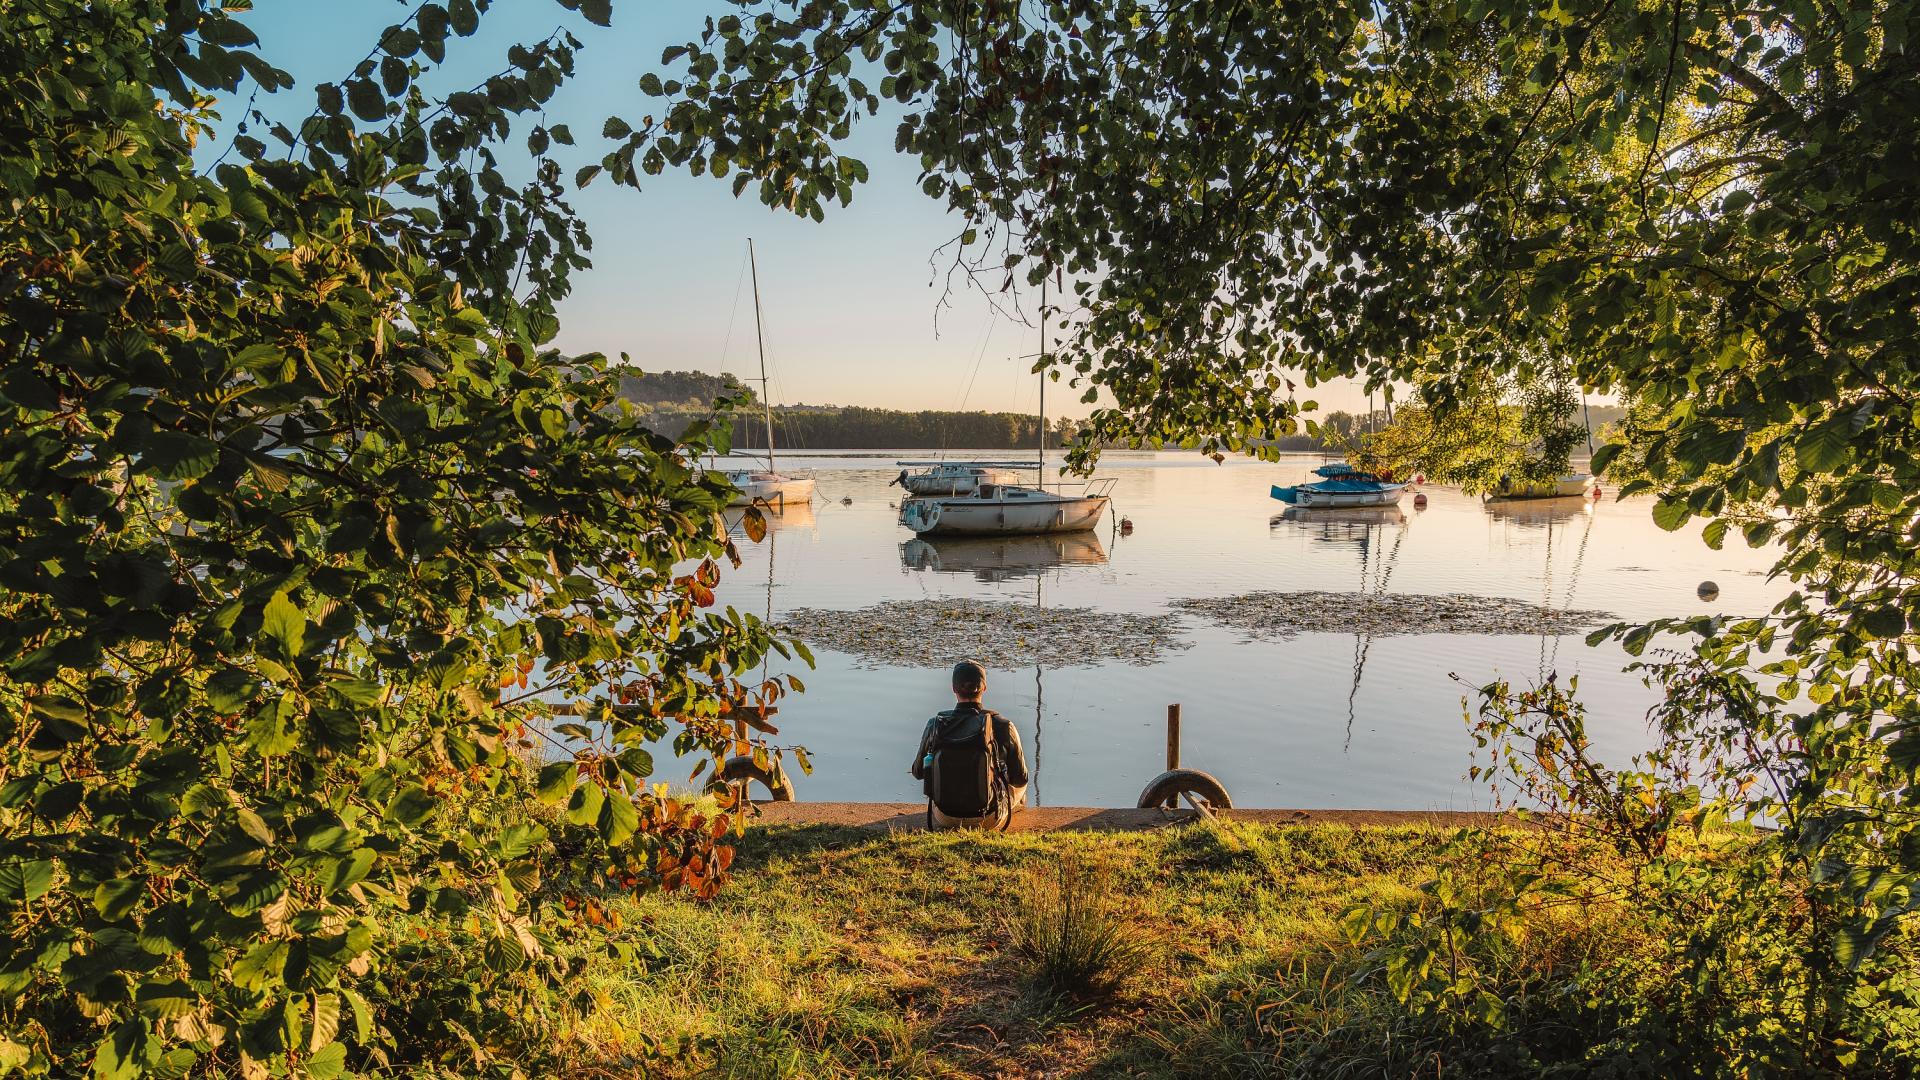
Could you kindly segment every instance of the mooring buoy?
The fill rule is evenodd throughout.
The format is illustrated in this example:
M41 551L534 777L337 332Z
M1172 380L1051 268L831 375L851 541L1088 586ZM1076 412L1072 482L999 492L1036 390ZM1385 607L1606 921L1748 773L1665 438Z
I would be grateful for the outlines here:
M1709 579L1700 583L1696 591L1698 598L1709 603L1718 597L1720 591L1718 585Z

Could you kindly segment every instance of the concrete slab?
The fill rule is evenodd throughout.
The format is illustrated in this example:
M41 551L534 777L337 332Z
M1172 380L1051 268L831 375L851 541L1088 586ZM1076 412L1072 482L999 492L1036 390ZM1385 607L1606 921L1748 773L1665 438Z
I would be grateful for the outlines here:
M1225 810L1223 818L1276 825L1299 824L1332 824L1352 826L1510 827L1524 823L1511 813L1490 812L1317 809L1262 809ZM791 802L758 804L760 824L852 826L884 830L925 829L925 803ZM1153 829L1194 821L1198 812L1184 807L1178 810L1072 807L1031 807L1017 814L1011 827L1013 831L1081 830L1100 831Z

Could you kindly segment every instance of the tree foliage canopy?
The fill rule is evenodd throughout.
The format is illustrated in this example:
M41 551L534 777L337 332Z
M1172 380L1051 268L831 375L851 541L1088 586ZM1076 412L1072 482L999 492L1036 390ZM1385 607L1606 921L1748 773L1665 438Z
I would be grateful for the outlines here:
M568 998L562 939L584 923L557 899L582 887L683 886L708 895L728 862L729 803L675 801L654 790L650 741L719 754L733 744L721 711L781 692L751 675L773 643L757 620L711 609L718 560L733 554L719 511L730 493L696 458L725 444L698 427L673 442L643 428L598 357L564 358L544 346L587 243L546 150L571 134L531 119L571 70L576 42L567 34L511 48L499 73L468 90L430 97L418 80L478 25L484 3L420 4L341 82L317 86L317 109L295 129L250 113L227 149L195 159L217 95L290 86L230 10L201 2L21 0L0 14L0 158L7 212L0 224L0 936L0 1075L337 1076L365 1071L516 1069L550 1052L551 1001ZM516 123L526 135L529 181L510 183L498 156ZM577 702L588 724L550 725L546 702Z
M740 0L741 14L712 20L642 84L662 118L609 153L603 165L620 181L672 167L726 176L767 203L819 218L868 171L838 148L856 124L897 115L896 149L920 162L923 189L956 215L955 265L991 292L1071 277L1070 301L1049 312L1067 336L1045 365L1112 395L1087 431L1081 462L1112 436L1240 449L1295 422L1287 370L1411 385L1443 416L1488 383L1565 379L1636 405L1624 442L1599 450L1602 470L1631 443L1638 473L1622 490L1657 492L1656 520L1671 530L1704 516L1706 542L1778 543L1780 567L1800 588L1773 612L1615 630L1636 654L1662 629L1692 633L1719 695L1692 692L1697 668L1664 664L1648 673L1693 706L1668 715L1677 742L1696 745L1724 722L1745 733L1717 787L1734 811L1779 821L1783 832L1755 849L1811 905L1807 961L1818 993L1844 1002L1848 976L1920 903L1920 707L1913 653L1920 612L1913 557L1920 544L1920 206L1920 12L1903 0L1676 0L1665 2L1462 0L1305 4L969 0ZM1841 1068L1838 1028L1829 1041L1795 1067Z

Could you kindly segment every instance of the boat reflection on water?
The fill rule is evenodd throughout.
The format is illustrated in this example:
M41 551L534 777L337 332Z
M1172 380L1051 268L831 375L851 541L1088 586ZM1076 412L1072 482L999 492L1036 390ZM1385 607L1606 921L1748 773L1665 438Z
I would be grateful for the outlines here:
M815 509L812 502L795 502L787 503L784 508L776 506L761 506L761 514L770 532L797 529L814 529L817 524ZM729 534L736 538L746 536L745 527L746 508L735 506L725 510L725 519Z
M980 581L995 582L1036 575L1065 566L1106 564L1109 557L1097 534L1090 532L994 537L922 537L901 542L900 555L903 568L938 573L971 573Z
M1290 507L1270 519L1270 528L1297 526L1316 530L1323 539L1364 539L1371 531L1384 527L1405 525L1407 517L1397 504L1372 507L1313 509Z
M1525 528L1544 529L1592 514L1592 501L1585 496L1524 499L1500 499L1484 501L1483 507L1490 518Z

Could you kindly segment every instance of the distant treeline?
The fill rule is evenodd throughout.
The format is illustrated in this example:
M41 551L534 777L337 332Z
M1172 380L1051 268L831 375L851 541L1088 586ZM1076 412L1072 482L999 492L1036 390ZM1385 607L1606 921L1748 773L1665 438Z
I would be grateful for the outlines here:
M860 407L824 408L800 406L773 409L776 446L789 449L924 449L1031 450L1038 444L1039 420L1029 414L944 411L900 411ZM743 450L765 449L765 420L759 412L739 412L734 415L733 447ZM653 428L665 435L676 435L694 420L710 414L703 411L661 410L653 414ZM1071 420L1056 419L1046 441L1050 447L1058 447L1073 431Z
M911 449L1030 450L1036 445L1039 421L1030 414L1000 412L908 411L848 406L776 406L773 411L777 446L793 449ZM667 371L621 376L621 395L653 412L652 427L666 436L675 436L696 419L710 415L711 402L725 394L742 392L740 381L730 373ZM1357 434L1385 426L1389 416L1383 408L1369 416L1338 410L1313 416L1322 434L1298 433L1270 441L1281 451L1343 450ZM735 414L733 445L742 450L765 449L765 421L757 409ZM1072 420L1057 417L1051 424L1046 444L1057 448L1071 440L1077 427ZM1596 443L1604 426L1618 420L1625 410L1610 406L1593 406L1591 414Z

